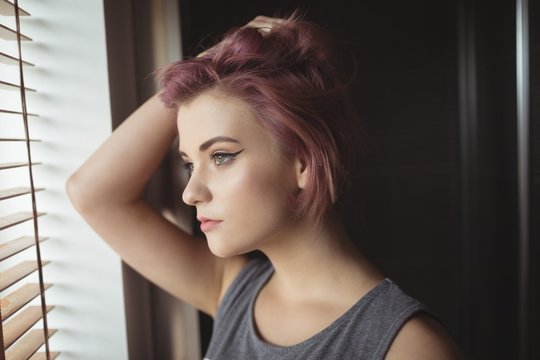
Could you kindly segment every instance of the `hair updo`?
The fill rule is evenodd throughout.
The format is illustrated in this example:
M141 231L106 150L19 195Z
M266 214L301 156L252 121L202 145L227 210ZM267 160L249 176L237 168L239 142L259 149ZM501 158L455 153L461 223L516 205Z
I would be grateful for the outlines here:
M177 107L207 90L216 89L240 99L253 109L262 126L272 135L285 153L297 156L304 161L309 175L305 188L299 192L294 200L294 208L297 214L319 221L337 199L346 179L349 156L354 153L352 136L356 133L352 130L353 117L347 90L347 81L339 75L334 59L336 47L329 34L317 25L293 16L282 23L274 25L270 31L248 27L234 28L224 35L221 41L197 58L176 62L164 68L160 74L162 88L161 99L167 106Z

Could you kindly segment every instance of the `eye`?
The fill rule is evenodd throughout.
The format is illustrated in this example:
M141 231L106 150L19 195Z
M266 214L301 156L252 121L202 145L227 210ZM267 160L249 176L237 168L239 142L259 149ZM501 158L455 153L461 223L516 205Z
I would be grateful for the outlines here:
M215 153L217 154L213 154L212 156L216 165L220 166L225 164L232 160L233 159L232 154L228 153Z
M189 162L184 162L186 163L182 166L185 168L186 168L190 176L192 174L193 170L193 163Z
M217 152L212 154L212 159L213 157L214 163L218 166L225 165L235 159L237 155L241 153L244 150L240 150L239 152L233 153Z

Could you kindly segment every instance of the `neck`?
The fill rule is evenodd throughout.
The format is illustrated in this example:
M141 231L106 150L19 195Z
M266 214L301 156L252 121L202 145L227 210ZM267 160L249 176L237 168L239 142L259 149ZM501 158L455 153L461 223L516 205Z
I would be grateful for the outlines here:
M336 289L341 285L345 288L353 286L364 286L368 283L372 283L374 279L381 280L382 276L362 255L355 245L350 241L340 220L331 211L318 226L313 226L313 223L300 221L279 235L279 240L269 242L267 246L261 249L272 263L275 272L272 278L273 287L290 299L322 298L327 297L329 289Z

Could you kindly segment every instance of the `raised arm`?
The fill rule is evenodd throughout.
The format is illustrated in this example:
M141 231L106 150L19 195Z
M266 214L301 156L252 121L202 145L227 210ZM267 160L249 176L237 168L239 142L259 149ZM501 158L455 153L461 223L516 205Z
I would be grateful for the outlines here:
M67 192L73 204L89 224L130 266L154 283L172 294L209 314L214 315L220 300L235 277L247 261L243 255L223 260L213 255L205 242L181 230L150 207L140 196L146 183L154 173L176 137L176 111L166 108L156 94L132 114L110 137L67 181ZM259 28L264 33L285 20L259 16L244 26Z
M225 260L215 257L209 250L205 241L188 234L166 220L141 199L141 193L146 183L156 170L176 136L176 112L165 107L155 95L133 113L110 137L67 181L67 191L74 206L89 224L121 257L130 266L160 287L207 313L214 314L224 287L243 264L242 260Z

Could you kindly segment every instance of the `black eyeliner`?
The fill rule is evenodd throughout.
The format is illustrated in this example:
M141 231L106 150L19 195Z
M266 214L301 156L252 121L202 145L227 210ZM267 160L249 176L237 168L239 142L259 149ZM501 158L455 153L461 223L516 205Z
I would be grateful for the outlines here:
M228 158L229 158L229 160L225 162L220 164L216 164L217 166L221 166L226 165L232 160L236 159L237 155L238 155L245 150L243 149L234 153L230 153L217 151L211 154L211 158L214 162L216 161L216 157L221 156Z

